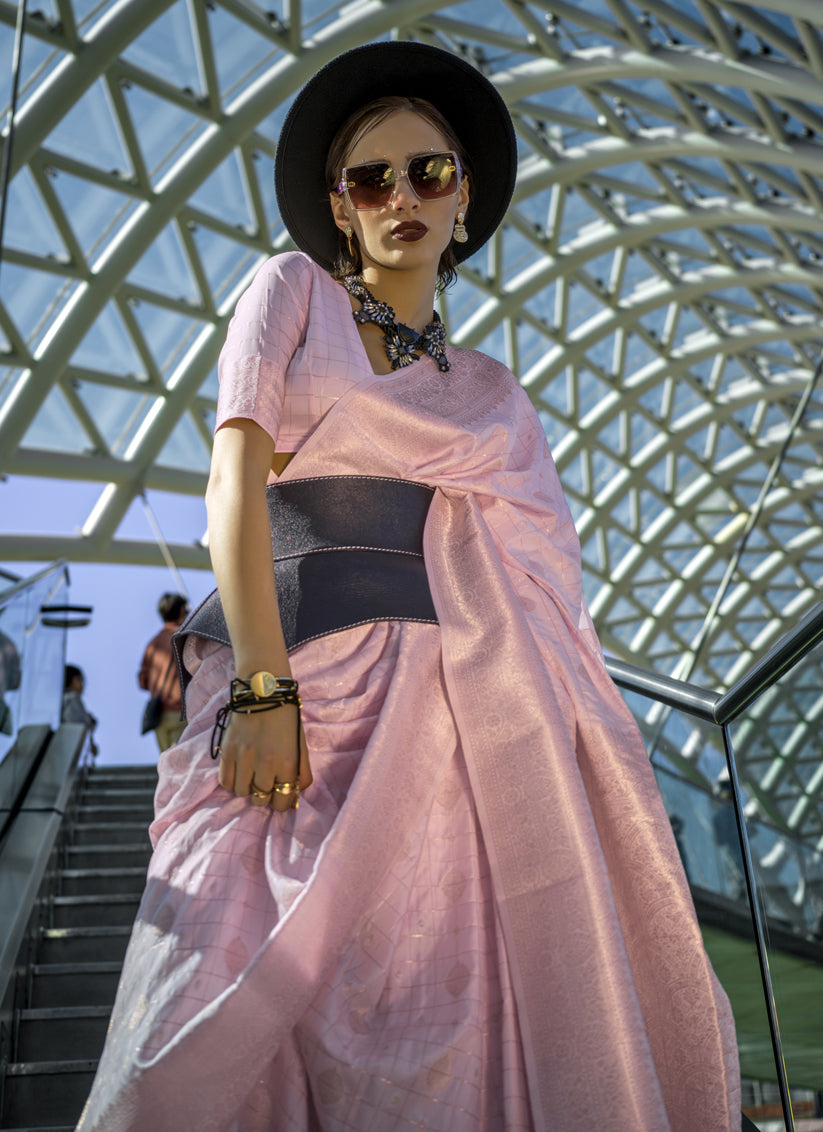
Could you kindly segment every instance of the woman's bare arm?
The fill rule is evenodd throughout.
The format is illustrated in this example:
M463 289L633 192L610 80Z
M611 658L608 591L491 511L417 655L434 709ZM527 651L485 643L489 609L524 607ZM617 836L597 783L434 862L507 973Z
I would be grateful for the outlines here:
M234 419L220 428L215 436L208 489L206 494L211 559L233 647L237 674L242 678L262 669L279 676L292 675L277 606L268 511L265 496L265 486L275 447L267 433L252 421ZM250 714L233 713L221 744L220 784L241 796L248 796L252 782L263 792L278 783L297 779L297 708L286 704L274 710ZM311 782L308 755L301 729L300 787L305 789ZM273 794L271 806L283 811L291 807L291 797Z

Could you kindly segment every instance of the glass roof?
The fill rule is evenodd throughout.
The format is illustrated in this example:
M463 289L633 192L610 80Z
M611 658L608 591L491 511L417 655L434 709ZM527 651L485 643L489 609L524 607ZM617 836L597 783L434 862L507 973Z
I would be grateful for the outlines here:
M506 222L492 243L465 266L441 310L454 342L491 352L511 365L539 410L580 531L588 599L606 649L648 667L720 689L737 677L819 599L823 555L820 435L823 394L814 381L823 335L823 7L799 0L752 3L706 0L468 1L443 8L434 0L357 0L343 7L303 0L263 8L252 0L36 0L26 20L0 283L0 493L6 515L36 478L55 485L36 512L0 535L0 562L47 559L150 563L162 560L141 510L148 507L178 567L209 567L201 511L214 417L217 357L234 304L264 256L289 246L274 204L271 163L280 125L293 94L324 62L357 43L388 37L415 38L460 53L492 77L512 110L521 150L517 188ZM815 806L797 805L797 796L823 788L793 747L793 788L770 816L819 837ZM0 0L0 59L11 74L16 7ZM696 778L711 779L716 769L697 741L689 764ZM769 779L761 751L754 786Z

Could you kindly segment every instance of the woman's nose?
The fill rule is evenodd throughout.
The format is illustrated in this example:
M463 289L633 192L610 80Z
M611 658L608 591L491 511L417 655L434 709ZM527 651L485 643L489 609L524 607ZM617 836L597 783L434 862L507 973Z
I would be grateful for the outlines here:
M390 203L393 208L408 209L419 208L419 199L411 187L406 173L402 173L395 182Z

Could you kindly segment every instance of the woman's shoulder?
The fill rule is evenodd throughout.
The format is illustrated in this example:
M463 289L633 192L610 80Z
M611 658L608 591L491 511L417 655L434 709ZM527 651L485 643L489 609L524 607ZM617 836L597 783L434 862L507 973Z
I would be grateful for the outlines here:
M257 317L260 311L277 312L292 318L305 318L322 286L324 276L332 282L327 274L304 253L297 251L291 251L273 255L260 263L252 278L239 298L236 313Z
M528 394L512 371L501 361L478 350L460 347L449 347L448 356L455 376L460 375L466 394L477 399L477 403L487 403L494 406L496 411L505 406L504 411L512 422L518 421L517 427L526 424L530 426L537 422L541 432L536 410Z
M306 253L294 250L275 254L264 261L257 272L257 278L279 278L293 285L309 287L318 282L322 283L327 280L333 282L328 273L311 259Z
M251 298L256 294L269 303L292 303L306 310L322 296L322 302L327 301L331 289L338 286L327 271L314 262L308 255L300 251L288 251L271 256L260 265L246 294Z
M448 355L451 365L467 376L473 375L485 384L494 384L516 396L522 395L528 398L512 371L503 363L497 359L478 350L461 347L449 346Z

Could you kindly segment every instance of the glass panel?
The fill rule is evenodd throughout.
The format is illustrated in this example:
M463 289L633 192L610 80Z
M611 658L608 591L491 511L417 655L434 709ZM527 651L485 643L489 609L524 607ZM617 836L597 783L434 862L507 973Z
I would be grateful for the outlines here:
M19 727L21 711L22 656L24 651L26 616L26 595L22 594L10 602L0 612L0 751L4 755L13 742Z
M55 152L105 170L130 170L130 162L124 149L121 135L106 87L102 79L98 79L66 112L48 137L48 148Z
M775 1082L777 1075L735 817L728 786L721 728L633 692L624 693L643 733L692 893L707 952L718 977L731 1002L736 1028L742 1076L757 1082ZM749 823L750 837L768 839L769 830L753 818Z
M24 645L21 711L20 724L48 723L53 729L59 724L66 646L66 630L45 625L42 606L68 604L67 574L63 569L32 587L28 594L26 640Z
M743 784L747 791L746 817L754 867L764 919L770 967L788 1080L798 1110L795 1114L798 1130L804 1128L803 1090L823 1091L823 1065L820 1019L823 1014L823 865L820 800L823 783L823 739L819 722L823 668L823 647L818 646L754 702L730 730Z
M22 729L30 725L45 724L54 729L59 725L63 684L66 630L44 625L41 610L44 605L65 605L68 600L68 577L64 567L57 567L35 577L30 585L6 598L0 592L0 810L8 808L27 773L27 760L21 757L22 744L16 744ZM4 586L6 594L15 586Z
M714 797L704 789L656 766L656 775L690 884L707 949L716 973L730 999L734 1013L742 1076L762 1081L775 1080L776 1071L751 920L742 860L734 814L730 798L723 796ZM681 718L680 725L685 733L686 718Z
M712 791L707 783L720 777L724 764L721 728L633 693L624 693L640 727L651 757L660 790L694 900L706 950L735 1015L741 1074L759 1081L773 1081L777 1077L749 906L734 813L727 790Z

